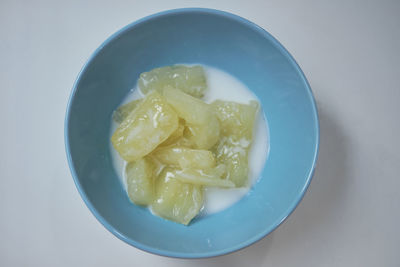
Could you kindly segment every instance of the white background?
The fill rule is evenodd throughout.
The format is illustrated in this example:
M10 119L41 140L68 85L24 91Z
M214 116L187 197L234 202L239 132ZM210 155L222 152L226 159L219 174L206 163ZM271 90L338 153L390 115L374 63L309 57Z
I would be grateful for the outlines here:
M0 0L0 266L240 266L400 266L400 155L400 107L400 1L194 1L16 1ZM79 71L88 57L108 36L129 23L150 14L167 9L192 6L216 8L229 11L249 19L266 29L280 41L296 59L308 78L316 98L320 115L321 133L320 155L314 178L304 200L284 224L263 240L237 253L210 259L196 260L179 260L152 255L129 246L112 235L94 218L79 196L67 166L63 138L65 109L72 85Z

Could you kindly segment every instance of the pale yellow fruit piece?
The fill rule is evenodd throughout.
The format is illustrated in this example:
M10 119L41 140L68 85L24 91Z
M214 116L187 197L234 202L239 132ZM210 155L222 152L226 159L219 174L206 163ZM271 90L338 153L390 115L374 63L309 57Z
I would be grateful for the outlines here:
M117 110L115 110L113 114L113 118L115 122L120 123L139 105L141 103L142 99L138 99L132 101L117 108Z
M188 127L190 134L189 140L194 143L196 148L203 149L209 149L216 144L220 137L220 124L216 116L210 116L208 123L199 125L188 125Z
M214 167L216 163L215 159L212 152L207 150L203 150L184 148L184 152L182 157L178 159L179 164L180 168L186 168L205 169Z
M238 187L248 186L248 154L252 140L253 129L255 120L259 105L257 101L251 101L250 104L243 104L232 102L218 100L211 103L219 120L221 125L221 137L217 144L212 149L217 159L217 163L226 165L226 179L231 180Z
M183 183L175 178L173 172L175 170L166 167L161 173L156 182L156 197L151 206L154 213L159 216L172 221L186 225L198 214L203 204L203 191L201 186L185 183Z
M195 145L188 137L184 136L182 137L177 140L172 144L170 145L173 146L179 146L189 148L195 148Z
M166 99L177 112L179 117L184 119L187 124L187 127L190 132L189 140L194 143L196 148L201 149L208 149L215 145L219 138L220 134L220 124L212 106L202 101L168 86L163 92Z
M180 125L179 125L177 130L164 142L161 144L160 145L158 148L170 146L181 147L191 148L195 148L196 147L194 143L190 139L192 135L191 134L183 119L180 119ZM183 125L183 129L182 136L173 141L171 139L174 134L181 130L182 129L178 129ZM171 141L172 142L168 142L170 139Z
M154 173L154 177L158 177L158 176L161 172L166 166L155 158L156 157L153 157L151 153L145 156L145 158L149 160L152 164Z
M216 175L211 172L203 171L204 170L189 169L186 169L182 170L176 170L174 174L176 178L182 182L198 185L216 187L232 188L235 187L235 183L231 181L226 179L222 179Z
M178 127L178 117L176 113L165 100L161 95L156 92L153 92L148 94L135 110L130 113L126 119L122 122L114 133L111 139L113 145L123 159L129 162L137 160L152 152L156 147L167 139Z
M252 134L255 120L259 105L257 101L252 101L248 104L242 104L233 102L217 100L212 103L212 105L215 109L215 112L221 124L221 134L226 136L233 135L239 138L243 137L249 140L253 139L252 138Z
M185 126L184 124L184 120L180 119L179 122L178 128L162 143L161 142L160 146L167 146L175 143L181 138L182 138Z
M249 170L248 165L248 152L250 143L237 141L232 137L222 137L217 145L213 149L218 164L224 164L226 167L226 171L225 178L235 183L236 187L242 187L247 186L248 182L248 174Z
M148 93L149 91L156 90L161 92L163 88L167 86L171 86L180 90L195 97L199 98L203 96L207 86L204 70L201 66L191 66L191 67L180 65L173 66L168 66L154 69L149 72L145 72L141 74L138 83L141 90L144 94Z
M205 170L205 171L207 174L215 176L221 178L225 177L226 172L226 168L227 169L225 164L220 164L215 167L211 169Z
M215 159L211 151L204 150L192 149L184 147L178 147L172 146L170 147L164 147L156 149L151 155L159 161L164 164L172 166L178 166L182 168L195 168L200 169L211 168L215 166Z
M168 103L175 109L179 117L185 120L186 123L198 125L201 124L206 124L210 119L210 117L214 115L212 106L179 90L171 87L164 87L163 94Z
M126 167L127 186L128 190L128 195L132 202L138 205L147 205L151 204L154 198L154 171L155 167L151 160L145 157L136 161L128 163Z

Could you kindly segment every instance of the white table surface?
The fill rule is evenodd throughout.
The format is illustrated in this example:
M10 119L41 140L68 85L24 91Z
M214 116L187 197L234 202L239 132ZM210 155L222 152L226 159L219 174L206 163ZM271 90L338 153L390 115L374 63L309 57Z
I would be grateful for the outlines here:
M16 1L0 0L0 266L268 266L400 266L400 155L400 107L400 1L395 1L194 1ZM67 166L63 139L65 109L72 85L81 67L92 52L112 33L131 22L147 15L167 9L190 6L207 7L229 11L251 20L266 29L280 41L296 59L308 78L316 98L320 115L321 133L320 154L315 175L308 192L299 206L284 224L263 240L234 254L204 260L181 260L152 255L129 246L112 235L95 219L79 196Z

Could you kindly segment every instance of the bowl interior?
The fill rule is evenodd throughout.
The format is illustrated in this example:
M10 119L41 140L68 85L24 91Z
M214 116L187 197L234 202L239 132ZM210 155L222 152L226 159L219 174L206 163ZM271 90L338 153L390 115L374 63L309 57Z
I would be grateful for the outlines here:
M148 17L126 27L108 39L94 54L80 73L70 100L66 121L66 146L71 169L79 191L90 209L103 225L118 237L139 248L158 254L179 257L202 257L219 255L236 250L257 241L275 228L290 214L302 197L310 181L316 158L318 143L318 123L315 105L310 89L300 69L288 53L273 37L257 26L237 16L219 11L202 9L185 9L165 12ZM250 88L260 99L269 128L270 152L260 180L242 200L224 211L195 220L188 227L164 220L152 215L148 210L131 204L120 183L112 164L109 148L110 128L110 119L113 111L136 82L140 73L156 67L177 63L198 63L217 67L235 76ZM220 88L228 94L230 88Z

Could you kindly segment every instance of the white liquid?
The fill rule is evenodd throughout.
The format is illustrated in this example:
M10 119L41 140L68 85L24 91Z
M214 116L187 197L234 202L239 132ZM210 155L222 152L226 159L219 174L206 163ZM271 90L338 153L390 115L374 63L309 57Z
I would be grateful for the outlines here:
M256 183L259 178L265 163L269 149L268 142L268 133L266 120L263 116L262 106L256 117L253 135L253 141L249 153L249 187L243 188L226 189L214 188L205 188L204 193L204 207L201 213L202 216L218 212L227 208L237 202L249 192L251 187ZM247 104L251 100L258 100L256 96L242 83L238 79L219 69L207 66L203 66L206 72L207 77L208 89L203 99L205 102L210 103L218 99ZM126 162L121 158L113 147L110 142L110 149L115 170L120 178L122 183L127 191L127 185L125 171ZM140 91L133 88L121 104L124 104L136 99L144 97ZM112 120L111 127L111 135L119 125Z

